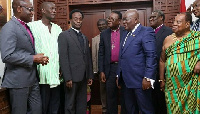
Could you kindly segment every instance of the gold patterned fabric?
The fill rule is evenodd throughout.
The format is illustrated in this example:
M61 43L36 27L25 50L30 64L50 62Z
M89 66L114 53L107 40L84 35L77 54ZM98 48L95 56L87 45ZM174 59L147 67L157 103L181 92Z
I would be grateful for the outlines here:
M169 114L200 114L200 77L199 75L194 73L194 68L196 64L200 59L200 52L199 54L200 48L200 32L191 31L189 35L177 41L167 48L165 53L167 58L165 65L166 71L166 81L165 90L166 104L168 111Z

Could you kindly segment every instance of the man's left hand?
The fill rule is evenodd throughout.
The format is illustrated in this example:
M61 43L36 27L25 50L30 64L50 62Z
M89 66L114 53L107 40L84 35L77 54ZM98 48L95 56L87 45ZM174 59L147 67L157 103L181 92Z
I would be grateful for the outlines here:
M93 81L92 79L88 79L88 82L87 83L89 86L92 85Z
M151 87L151 82L149 80L148 82L146 78L143 78L142 85L142 89L144 90L152 88Z
M199 74L200 72L200 61L198 61L194 68L194 73L195 73Z

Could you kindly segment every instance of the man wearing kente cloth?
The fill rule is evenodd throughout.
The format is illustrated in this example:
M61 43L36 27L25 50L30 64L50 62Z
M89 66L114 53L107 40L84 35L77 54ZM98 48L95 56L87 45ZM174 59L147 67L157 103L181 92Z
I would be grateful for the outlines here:
M200 69L200 52L199 54L200 48L200 32L190 31L190 23L192 22L192 18L190 14L190 13L185 12L187 13L182 13L177 15L175 18L172 29L174 33L166 38L164 41L163 45L163 49L161 54L160 63L160 84L161 90L165 92L166 103L168 114L199 114L200 112L200 75L199 77ZM164 72L166 72L165 75L165 79L164 76Z

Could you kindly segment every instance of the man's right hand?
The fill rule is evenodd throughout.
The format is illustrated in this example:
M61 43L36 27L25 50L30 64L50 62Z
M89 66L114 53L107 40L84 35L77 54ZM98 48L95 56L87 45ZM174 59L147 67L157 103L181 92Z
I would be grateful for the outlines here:
M101 82L106 82L106 78L104 72L101 72L100 74L101 80Z
M165 83L166 82L162 81L160 83L160 90L164 92L165 90Z
M36 63L40 64L45 65L49 62L49 58L46 56L44 56L44 53L40 53L38 54L33 56L33 61Z
M69 89L72 88L72 80L68 80L70 81L66 81L66 85Z
M119 80L118 76L117 78L116 76L116 84L119 90L120 88L121 90L121 87L118 82Z

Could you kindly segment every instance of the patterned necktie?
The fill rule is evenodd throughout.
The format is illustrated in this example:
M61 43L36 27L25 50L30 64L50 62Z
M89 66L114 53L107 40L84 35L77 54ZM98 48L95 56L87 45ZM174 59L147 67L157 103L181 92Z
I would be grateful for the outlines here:
M124 47L127 39L129 35L130 37L131 33L132 32L128 32L126 38L125 39L122 47Z
M200 19L198 19L194 24L192 28L192 30L197 31L199 31L199 25Z

